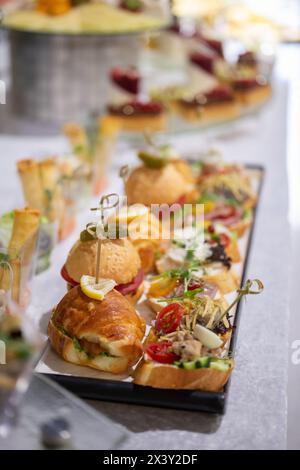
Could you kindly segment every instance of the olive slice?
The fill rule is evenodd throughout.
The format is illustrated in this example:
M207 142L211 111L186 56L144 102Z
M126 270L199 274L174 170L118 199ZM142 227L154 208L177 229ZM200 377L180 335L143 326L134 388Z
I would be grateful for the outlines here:
M81 242L85 242L90 241L95 239L95 235L94 237L89 231L85 230L83 230L80 234L80 240Z
M158 156L148 153L144 151L139 151L138 156L148 168L155 168L157 169L166 166L169 161L168 157L162 156Z

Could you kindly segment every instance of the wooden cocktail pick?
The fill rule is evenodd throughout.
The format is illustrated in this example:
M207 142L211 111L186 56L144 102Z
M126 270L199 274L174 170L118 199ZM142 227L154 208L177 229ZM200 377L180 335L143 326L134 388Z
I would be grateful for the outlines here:
M123 165L120 169L119 174L120 178L123 180L124 186L125 186L129 173L129 165Z
M234 300L227 308L218 319L215 325L214 326L218 325L226 316L235 304L236 305L241 300L243 296L246 296L252 294L259 294L263 291L264 287L263 283L258 279L256 279L252 280L248 279L245 284L245 285L238 289L237 290L237 296ZM252 289L254 285L256 285L256 289Z
M101 252L101 240L106 237L103 231L104 224L104 220L105 216L104 215L105 211L113 208L118 206L119 202L119 198L118 194L114 193L110 193L110 194L102 196L99 203L99 207L91 208L91 211L100 211L100 223L94 224L88 224L87 230L91 230L92 226L95 230L95 235L98 240L97 246L96 267L96 285L99 281L100 268ZM111 200L115 197L115 201Z

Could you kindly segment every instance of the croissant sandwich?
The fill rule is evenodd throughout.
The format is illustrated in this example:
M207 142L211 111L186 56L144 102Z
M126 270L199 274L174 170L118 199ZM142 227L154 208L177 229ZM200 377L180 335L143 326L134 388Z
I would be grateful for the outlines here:
M65 360L72 363L116 374L122 373L137 362L142 353L142 341L145 331L145 321L139 317L134 308L119 292L112 290L106 294L103 300L95 300L85 295L79 286L72 289L67 293L54 310L48 326L48 333L51 344L55 351Z

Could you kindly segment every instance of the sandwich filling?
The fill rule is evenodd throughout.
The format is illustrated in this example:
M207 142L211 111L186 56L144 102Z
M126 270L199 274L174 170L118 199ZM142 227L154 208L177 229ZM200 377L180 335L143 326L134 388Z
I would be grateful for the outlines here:
M108 357L113 357L101 344L87 340L86 338L80 338L73 336L63 327L59 325L52 320L52 321L56 328L58 330L65 336L66 336L72 340L74 348L80 353L84 353L89 359L93 359L99 356Z
M144 274L142 269L140 269L135 277L134 277L132 281L126 284L119 284L114 287L114 289L121 293L123 295L134 294L138 289L142 283L144 279ZM70 277L68 273L65 264L61 270L61 275L66 282L72 287L75 287L79 285L79 282L76 281Z
M208 296L198 297L198 289L189 292L194 294L193 298L184 296L177 300L170 299L170 303L160 311L150 335L150 340L147 345L145 355L145 360L180 367L194 369L202 367L215 367L222 371L230 369L230 360L224 356L224 345L231 330L230 318L223 299L214 300Z
M212 263L220 263L229 270L231 266L231 258L226 254L225 247L218 236L206 239L198 234L188 238L180 239L174 238L171 242L170 246L166 253L159 258L156 263L156 266L159 272L163 272L172 269L180 267L184 267L193 271L195 276L197 271L201 269L201 274L203 274L201 268L203 268Z

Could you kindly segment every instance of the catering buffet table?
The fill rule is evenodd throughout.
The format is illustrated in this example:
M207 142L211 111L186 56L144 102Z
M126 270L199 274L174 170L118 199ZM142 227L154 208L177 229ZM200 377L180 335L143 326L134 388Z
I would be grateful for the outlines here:
M89 401L91 406L128 430L128 439L119 444L117 448L154 449L234 449L277 449L286 448L287 384L288 316L288 276L289 238L286 163L286 109L287 87L284 82L276 82L274 97L260 115L255 115L230 126L219 127L204 133L176 136L174 144L186 153L196 151L212 144L223 150L226 159L246 163L258 163L265 166L266 174L253 237L247 272L249 276L261 279L265 282L265 290L258 302L252 301L243 305L237 345L236 369L232 377L226 414L221 416L104 402ZM15 161L21 157L64 150L63 139L54 137L43 138L0 136L1 155L6 157L0 161L0 208L3 212L16 206L22 202L15 171ZM60 278L59 272L69 248L76 238L76 233L55 248L50 269L36 277L31 312L38 324L44 329L48 311L64 292L65 287ZM127 148L116 152L109 176L109 189L116 191L122 186L117 176L117 169L122 163L134 161L134 153ZM39 389L39 384L34 382L29 396L33 400ZM99 449L103 448L102 433L98 434ZM23 438L18 431L15 448ZM88 214L83 214L79 225L84 224ZM82 426L82 439L86 429ZM115 443L111 442L108 446L114 447ZM94 441L93 448L98 448Z

